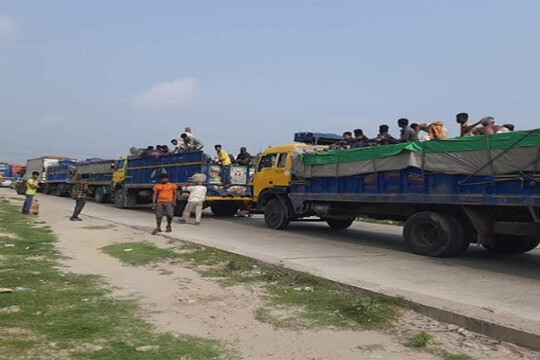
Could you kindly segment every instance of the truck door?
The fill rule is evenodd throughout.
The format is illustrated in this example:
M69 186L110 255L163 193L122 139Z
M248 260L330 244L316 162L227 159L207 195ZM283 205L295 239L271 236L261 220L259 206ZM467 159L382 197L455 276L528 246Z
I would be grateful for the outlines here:
M116 162L114 166L114 171L112 175L113 182L113 186L124 181L127 162L127 158L122 158L117 161Z
M257 200L260 193L265 189L278 186L288 186L290 182L290 154L287 152L283 152L279 153L270 153L262 154L259 158L255 175L253 179L254 193L254 200Z

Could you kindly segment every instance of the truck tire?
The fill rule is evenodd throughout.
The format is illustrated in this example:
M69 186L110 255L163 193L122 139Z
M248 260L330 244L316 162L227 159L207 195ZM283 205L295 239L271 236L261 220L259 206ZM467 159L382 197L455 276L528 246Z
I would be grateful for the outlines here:
M239 207L237 202L231 201L216 201L211 204L211 210L215 217L231 217L235 215L238 211Z
M457 220L449 215L432 212L421 212L410 216L404 227L403 234L406 241L412 252L416 254L438 257L443 256L453 256L467 249L465 245L466 240L463 232L463 228Z
M94 199L96 203L103 203L107 200L106 199L105 193L102 187L97 187L94 192Z
M127 192L126 190L126 202L125 207L129 209L134 208L136 207L137 203L137 193L133 192L128 190Z
M114 204L116 208L120 208L121 209L125 208L125 197L124 190L120 188L119 188L115 190L114 195Z
M483 246L488 250L495 253L522 253L530 251L536 248L540 243L540 237L531 236L509 235L496 235L493 244L484 244Z
M279 230L284 229L289 225L290 221L288 208L284 202L278 198L270 199L265 206L264 217L266 225L270 228Z
M350 227L356 218L348 217L346 218L338 218L326 219L326 221L329 226L332 230L344 230Z
M59 197L63 197L64 196L63 189L61 185L57 185L55 191L55 195Z

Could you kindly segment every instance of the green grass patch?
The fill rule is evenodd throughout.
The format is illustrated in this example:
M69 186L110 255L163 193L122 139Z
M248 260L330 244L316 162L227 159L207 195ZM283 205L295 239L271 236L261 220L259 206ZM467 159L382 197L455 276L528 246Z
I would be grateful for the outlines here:
M465 354L455 354L444 351L441 355L442 359L445 360L475 360L475 358Z
M222 359L229 355L222 345L216 341L157 332L152 326L137 315L138 307L134 300L120 300L113 298L110 291L98 277L63 272L58 261L61 257L54 246L56 239L52 233L33 225L27 216L20 214L20 209L0 199L0 223L4 231L15 236L8 241L15 246L9 247L0 247L0 286L19 290L12 293L0 294L0 309L17 305L21 311L10 313L0 313L0 359L20 360L24 359L41 360L59 359L104 360L178 360L184 356L192 360ZM142 247L132 246L140 252L149 248L151 256L143 256L129 259L135 263L145 263L170 256L170 251L156 251L155 247L148 248L145 243ZM157 346L153 351L139 352L135 348L146 345ZM92 349L82 345L93 345Z
M425 332L421 332L419 333L414 335L408 338L408 342L407 340L406 346L418 348L426 348L430 342L432 338L433 337L429 334Z
M130 243L121 243L109 245L102 248L102 251L110 255L119 259L125 263L134 266L141 266L156 262L173 259L178 257L178 254L168 249L159 248L155 245L151 243L135 242Z
M219 278L220 283L225 286L249 283L256 283L264 287L267 293L266 301L267 305L258 311L256 316L259 320L282 327L335 327L353 329L369 329L382 328L391 324L399 314L399 305L397 301L388 297L368 297L351 288L346 287L334 282L306 273L292 270L279 266L267 264L253 259L212 248L195 245L187 245L182 248L182 252L177 258L192 265L200 272L202 276ZM295 311L280 311L287 307ZM276 312L275 308L282 309Z

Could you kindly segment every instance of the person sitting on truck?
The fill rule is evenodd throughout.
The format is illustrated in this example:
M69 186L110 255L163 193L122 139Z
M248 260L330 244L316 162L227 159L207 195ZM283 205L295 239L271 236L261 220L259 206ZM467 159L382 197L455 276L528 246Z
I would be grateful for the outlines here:
M170 141L173 147L172 152L174 154L178 153L181 149L180 143L178 139L173 139Z
M217 162L222 165L225 166L230 166L231 164L231 160L229 155L227 151L223 149L222 145L219 145L219 144L214 146L215 149L217 154Z
M401 128L400 139L403 142L414 141L418 140L418 133L412 126L409 126L409 120L405 118L400 118L397 122L399 127ZM412 124L417 126L419 126L416 124Z
M401 142L399 140L394 138L390 133L389 135L389 126L387 125L380 125L379 128L379 132L376 138L371 140L371 142L380 145L393 144Z
M510 131L511 132L513 132L515 130L515 126L512 124L504 124L503 127L504 127Z
M181 136L182 144L180 145L182 150L185 152L191 152L201 150L204 146L202 142L191 135L186 134L188 133L183 133Z
M162 145L161 148L162 155L167 155L171 153L171 152L167 145Z
M444 123L441 121L435 121L437 122L430 123L414 124L410 126L418 133L421 131L428 133L420 139L424 141L433 140L441 140L447 138L447 131L444 127Z
M343 139L334 143L335 144L330 145L329 149L332 150L346 149L350 148L351 145L354 140L352 132L348 131L343 133Z
M183 190L189 192L189 197L186 205L184 209L183 216L179 220L180 223L185 223L190 219L191 214L195 209L195 225L200 225L201 221L203 206L206 197L207 189L203 184L205 182L201 179L197 179L195 185L191 186L183 187Z
M461 125L460 126L460 137L474 136L473 131L481 122L482 121L479 121L473 124L469 124L468 122L469 116L467 113L460 113L456 115L456 122Z
M474 134L477 135L491 135L491 134L508 132L510 131L509 129L502 125L496 125L493 117L489 116L487 117L483 117L481 120L482 127L475 129Z
M356 129L352 132L354 132L354 137L350 145L351 148L356 148L367 147L371 145L370 142L369 138L365 136L362 129Z
M156 227L152 232L152 236L162 231L161 227L163 215L167 217L167 223L166 232L172 232L172 221L174 214L174 208L177 202L177 185L169 182L169 174L161 174L160 184L154 185L153 189L152 206L156 216Z
M237 156L236 159L236 163L239 165L248 165L250 164L252 160L252 156L247 152L247 148L246 147L242 147L240 148L240 152Z

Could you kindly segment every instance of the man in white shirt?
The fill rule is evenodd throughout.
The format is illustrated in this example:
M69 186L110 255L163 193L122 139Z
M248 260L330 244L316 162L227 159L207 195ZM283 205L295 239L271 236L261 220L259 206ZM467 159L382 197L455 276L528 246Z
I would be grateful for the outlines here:
M195 211L195 225L200 225L201 221L203 206L205 199L207 190L206 186L202 185L204 181L197 181L195 186L191 186L183 187L183 191L188 191L190 194L182 216L183 217L178 220L182 223L186 223L189 219L194 209Z

